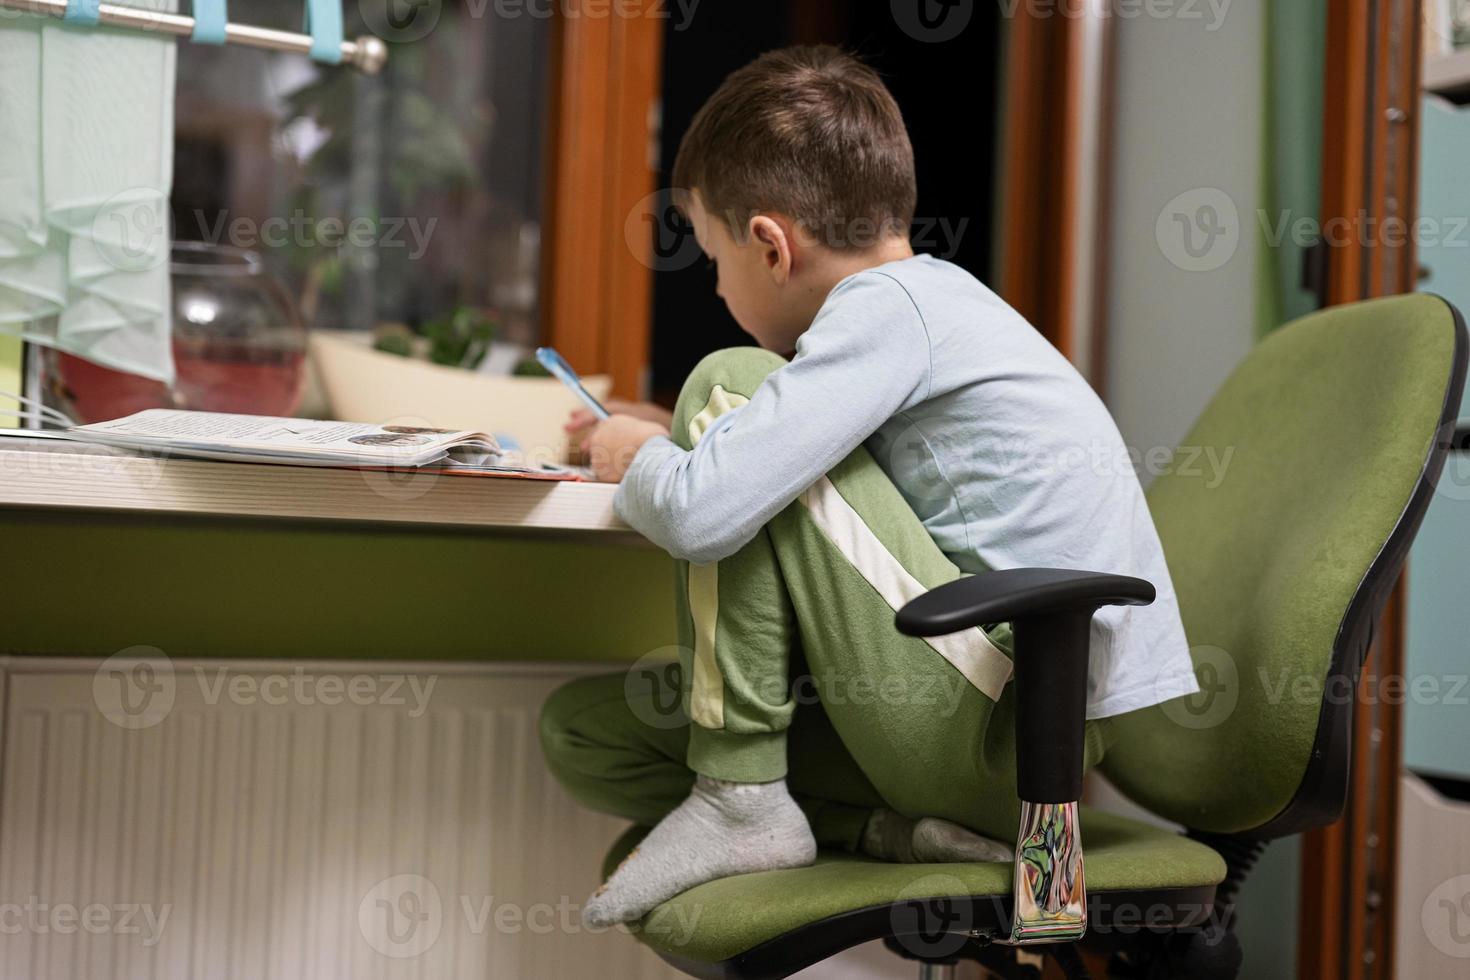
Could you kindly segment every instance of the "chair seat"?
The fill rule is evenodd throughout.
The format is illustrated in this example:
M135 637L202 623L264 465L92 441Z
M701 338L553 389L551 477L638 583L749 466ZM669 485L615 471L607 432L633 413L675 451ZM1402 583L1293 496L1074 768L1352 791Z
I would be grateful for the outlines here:
M1010 863L896 864L825 850L811 867L739 875L706 883L671 899L651 912L636 929L638 938L664 958L692 975L713 977L781 976L856 944L893 935L990 931L1009 918L1013 871ZM1198 923L1208 912L1215 886L1225 878L1226 863L1212 848L1172 832L1084 806L1081 821L1092 927L1105 927L1116 914L1119 929L1143 925L1176 926ZM635 826L615 842L604 864L606 877L648 831Z

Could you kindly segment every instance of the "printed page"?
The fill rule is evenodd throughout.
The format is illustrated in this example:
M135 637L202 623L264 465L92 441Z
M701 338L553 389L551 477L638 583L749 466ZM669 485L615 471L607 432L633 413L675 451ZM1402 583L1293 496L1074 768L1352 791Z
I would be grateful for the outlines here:
M348 465L415 465L442 458L453 447L457 455L492 456L499 452L494 440L484 433L411 426L354 423L162 409L150 409L125 418L78 427L70 431L75 437L119 446L203 453L221 457L230 455L273 456L338 462Z

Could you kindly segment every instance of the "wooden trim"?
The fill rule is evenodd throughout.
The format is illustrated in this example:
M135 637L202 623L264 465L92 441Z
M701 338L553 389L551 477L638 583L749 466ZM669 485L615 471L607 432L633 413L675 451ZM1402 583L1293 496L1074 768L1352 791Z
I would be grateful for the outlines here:
M1117 118L1117 34L1113 18L1108 18L1104 27L1103 59L1101 69L1098 125L1100 136L1097 150L1099 161L1096 179L1098 188L1097 211L1095 219L1092 303L1091 358L1086 376L1100 397L1106 398L1108 394L1106 383L1109 345L1109 283L1112 269L1110 259L1112 249L1110 236L1113 214L1114 135Z
M1096 384L1100 378L1098 353L1105 348L1104 220L1109 192L1107 128L1113 40L1112 17L1090 5L1082 16L1054 17L1022 6L1008 22L1005 49L1000 177L998 292Z
M1413 290L1417 258L1408 231L1417 209L1417 165L1421 0L1332 0L1328 9L1323 144L1322 224L1351 230L1334 245L1329 236L1326 301L1335 304ZM1377 697L1382 678L1403 676L1403 578L1389 599L1365 667L1354 718L1353 755L1349 796L1342 820L1303 837L1299 921L1298 976L1366 980L1393 977L1393 923L1402 708Z
M644 541L613 513L613 484L539 481L508 478L389 473L377 471L172 459L83 450L59 451L46 447L42 450L0 448L0 509L15 508L192 516L371 522L376 525L425 525L521 531L565 531L597 534L599 539Z
M633 399L644 395L652 314L652 242L642 235L635 213L656 189L657 120L664 22L657 0L630 0L613 11L601 4L593 11L581 9L595 0L571 0L559 6L553 32L551 126L542 285L543 336L581 372L611 374L614 396Z
M1069 269L1059 244L1064 222L1063 198L1066 103L1067 18L1037 17L1023 4L1007 26L1002 118L1003 145L1000 175L1003 189L999 241L998 290L1001 296L1055 345L1070 357L1068 339L1063 330L1063 311L1059 298L1068 292Z

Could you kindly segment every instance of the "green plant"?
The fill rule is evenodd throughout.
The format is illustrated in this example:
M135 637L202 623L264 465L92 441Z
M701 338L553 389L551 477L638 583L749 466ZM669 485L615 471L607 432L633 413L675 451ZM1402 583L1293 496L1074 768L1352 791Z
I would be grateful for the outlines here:
M448 315L435 318L425 323L421 332L430 340L429 359L434 363L473 370L479 366L487 354L496 331L496 323L489 317L475 308L460 306Z
M512 376L533 377L551 377L550 372L538 361L532 356L527 356L518 362L512 370Z
M398 333L391 333L377 337L374 341L374 349L382 352L404 357L412 357L412 346L411 341L408 337Z

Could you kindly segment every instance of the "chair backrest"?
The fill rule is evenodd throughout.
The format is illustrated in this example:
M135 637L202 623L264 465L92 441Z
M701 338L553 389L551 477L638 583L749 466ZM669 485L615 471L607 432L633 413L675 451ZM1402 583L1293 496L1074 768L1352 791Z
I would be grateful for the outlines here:
M1439 478L1465 379L1467 342L1464 320L1447 302L1432 295L1408 295L1330 308L1286 325L1263 340L1227 380L1148 492L1177 594L1202 693L1114 719L1116 737L1102 768L1123 792L1157 814L1200 831L1278 836L1335 820L1345 799L1356 685L1374 626Z

